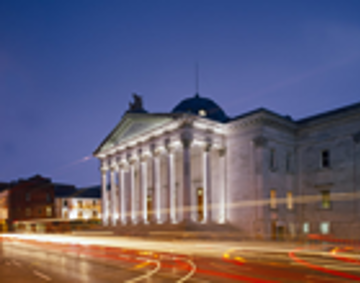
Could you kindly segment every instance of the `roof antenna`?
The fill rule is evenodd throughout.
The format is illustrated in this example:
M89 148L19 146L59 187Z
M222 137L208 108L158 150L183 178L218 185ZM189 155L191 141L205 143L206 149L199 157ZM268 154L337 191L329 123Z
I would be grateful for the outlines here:
M196 62L195 67L195 84L196 92L195 96L198 97L199 95L199 66L198 62Z

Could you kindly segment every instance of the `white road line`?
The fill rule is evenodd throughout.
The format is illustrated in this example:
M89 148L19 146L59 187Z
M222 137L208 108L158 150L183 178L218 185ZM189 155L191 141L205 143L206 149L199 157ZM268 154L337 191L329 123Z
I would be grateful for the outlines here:
M177 281L175 282L178 283L185 282L187 280L191 277L193 276L193 275L196 271L196 266L193 261L189 260L186 261L192 266L192 270L186 275L184 277Z
M48 276L36 270L33 270L34 275L35 275L46 281L51 281L52 279Z
M18 261L14 260L12 260L12 262L15 266L20 267L21 267L21 265Z
M148 262L152 262L156 264L156 267L152 270L143 275L140 276L133 279L131 279L124 282L126 283L131 283L143 280L144 279L149 278L159 271L161 267L161 265L160 261L156 260L151 260L144 258L138 258L136 259L146 260Z

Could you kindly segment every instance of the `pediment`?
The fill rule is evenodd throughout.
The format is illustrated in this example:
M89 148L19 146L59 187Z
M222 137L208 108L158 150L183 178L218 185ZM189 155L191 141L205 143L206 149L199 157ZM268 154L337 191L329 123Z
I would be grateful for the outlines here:
M145 113L137 114L133 113L125 115L119 123L103 142L95 152L94 154L96 154L111 148L120 144L126 142L143 134L148 133L160 127L169 122L173 121L173 117L169 115L149 114Z

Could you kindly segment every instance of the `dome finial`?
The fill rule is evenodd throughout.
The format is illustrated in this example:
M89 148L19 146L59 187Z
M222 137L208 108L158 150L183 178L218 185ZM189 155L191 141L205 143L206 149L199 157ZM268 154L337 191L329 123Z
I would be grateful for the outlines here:
M199 65L197 61L195 64L195 97L199 97Z

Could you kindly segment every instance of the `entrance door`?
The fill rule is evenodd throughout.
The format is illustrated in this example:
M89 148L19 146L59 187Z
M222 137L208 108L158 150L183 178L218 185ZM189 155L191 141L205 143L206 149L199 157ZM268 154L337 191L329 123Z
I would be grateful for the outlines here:
M153 189L151 188L148 189L147 202L147 221L150 221L151 217L151 216L153 213Z
M204 217L204 209L203 204L204 200L203 193L203 187L202 189L201 187L197 189L197 210L198 220L199 222L203 221Z

